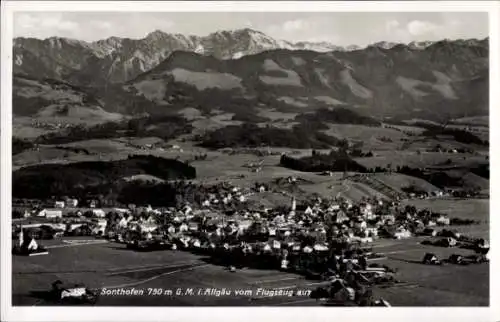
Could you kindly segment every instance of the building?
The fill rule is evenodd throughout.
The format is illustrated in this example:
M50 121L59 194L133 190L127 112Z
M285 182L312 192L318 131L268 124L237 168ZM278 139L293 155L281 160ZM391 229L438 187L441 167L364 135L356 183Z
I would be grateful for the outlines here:
M411 233L407 230L403 228L398 228L400 229L397 229L393 236L394 238L398 239L402 239L411 237Z
M126 214L130 213L130 210L129 209L121 208L113 208L113 211L120 214Z
M335 219L335 223L339 224L342 223L343 223L349 220L349 218L344 211L340 210L341 211L337 212Z
M436 223L438 224L445 225L450 225L450 218L449 218L445 216L442 215L440 216L436 219Z
M100 209L92 209L93 216L100 218L102 218L106 216L106 214L104 210Z
M58 209L49 209L47 208L42 210L38 213L39 218L40 217L44 217L50 219L58 218L62 218L62 210Z
M123 217L122 217L119 222L118 225L121 228L126 228L128 224L127 218Z
M97 219L95 222L95 227L93 231L94 233L104 235L104 234L106 230L107 225L107 221L104 219Z
M66 202L66 206L68 207L70 207L74 208L78 206L78 200L76 199L67 199Z
M336 211L340 210L340 205L336 204L331 204L327 210L328 211Z
M54 208L64 208L65 206L65 202L63 201L55 201L54 206Z

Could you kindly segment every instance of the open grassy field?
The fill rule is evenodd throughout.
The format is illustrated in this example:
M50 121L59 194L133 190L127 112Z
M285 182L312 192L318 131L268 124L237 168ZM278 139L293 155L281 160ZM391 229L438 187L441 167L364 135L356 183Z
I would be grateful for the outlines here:
M460 125L464 124L469 125L469 124L480 125L488 126L489 122L489 116L487 115L483 116L465 117L462 118L456 119L455 120L454 118L453 123L460 124Z
M363 150L388 150L390 151L398 149L402 144L401 139L408 137L402 132L392 129L380 127L374 127L362 125L340 124L330 124L328 130L322 131L323 133L342 139L346 139L352 142L363 142ZM389 138L391 141L385 140L383 142L384 138Z
M12 130L13 136L18 138L25 139L33 139L38 138L36 137L49 133L54 131L46 129L35 127L33 126L28 123L24 124L18 121L14 121L12 124Z
M377 166L381 167L385 167L390 163L393 169L398 166L421 167L422 168L434 165L440 165L445 163L449 159L452 163L447 166L471 166L487 162L484 156L476 156L469 154L430 152L423 152L419 153L412 151L376 151L374 157L362 158L355 158L356 161L366 167L373 168Z
M13 156L13 169L25 166L34 165L42 163L63 163L89 161L108 160L117 160L126 158L130 154L141 154L141 150L129 146L125 143L117 140L99 139L94 140L80 141L66 144L56 145L40 145L38 150L27 150ZM72 148L85 149L88 153L72 151L64 148Z
M434 148L439 145L443 151L451 150L456 149L472 149L476 153L484 153L489 151L489 147L475 144L467 144L458 142L448 137L443 137L438 140L433 138L427 137L414 137L409 140L400 146L400 150L411 151L426 151ZM487 138L481 138L484 139L489 139Z
M193 134L202 134L206 132L232 125L239 125L243 122L232 120L234 113L223 113L207 117L201 117L195 120L192 124L194 128Z
M388 127L394 128L400 131L405 132L411 133L413 135L417 135L422 134L425 130L424 128L416 126L404 125L399 125L387 124L389 125L384 125Z
M439 191L442 190L437 187L422 179L402 174L398 173L376 173L371 176L381 181L395 190L402 193L402 188L408 187L410 186L414 186L427 192Z
M489 206L489 199L432 199L424 200L416 199L414 200L409 200L405 201L405 204L413 205L418 208L426 208L438 212L444 213L450 216L465 219L469 218L487 223L489 222L490 207Z
M365 197L380 196L380 192L374 190L365 184L357 183L351 183L348 190L342 183L342 173L337 173L332 177L321 176L315 173L306 173L285 168L279 165L280 153L290 153L291 149L281 148L269 148L278 155L261 156L240 153L232 155L195 146L193 142L180 139L163 142L160 138L150 137L146 138L120 138L109 140L89 140L70 143L57 146L41 145L38 151L28 150L13 156L13 170L20 167L42 163L62 163L101 160L118 160L127 158L131 154L148 154L169 158L191 161L191 165L197 168L197 181L205 183L214 183L226 180L238 185L245 186L252 185L256 182L268 182L278 178L293 176L305 179L313 184L299 184L300 188L308 193L316 193L327 198L334 197L340 193L345 197L355 201ZM420 154L410 151L375 151L376 156L368 158L356 158L358 162L365 166L373 168L377 166L385 167L390 163L393 169L398 166L407 165L414 167L422 167L434 164L442 164L448 159L452 160L452 165L467 166L486 162L485 156L478 156L444 153L430 153L424 152ZM381 181L397 192L401 192L401 188L414 185L426 191L440 190L424 180L399 174L375 174L376 179ZM490 181L469 173L459 175L470 184L478 184L481 189L488 191ZM177 145L180 149L140 149L141 146L155 143ZM262 161L262 167L260 172L252 172L248 165L252 163L256 164ZM294 156L311 155L311 149L295 150ZM207 153L207 159L203 161L194 161L195 156ZM70 151L64 148L74 148L85 149L88 153Z

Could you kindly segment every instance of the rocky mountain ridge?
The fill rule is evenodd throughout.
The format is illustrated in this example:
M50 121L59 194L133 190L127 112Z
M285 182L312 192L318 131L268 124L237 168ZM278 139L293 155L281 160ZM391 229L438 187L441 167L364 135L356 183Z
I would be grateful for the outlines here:
M357 46L349 46L345 48L326 42L301 42L295 43L275 39L261 32L247 28L235 30L215 32L203 37L168 33L157 30L150 33L143 39L134 39L113 37L93 42L88 42L65 38L53 37L42 40L33 38L14 38L14 72L66 80L81 84L91 84L120 83L131 79L153 68L175 51L189 51L223 60L230 59L236 59L270 50L282 49L295 50L310 50L320 52L362 50ZM415 42L408 45L410 49L421 50L426 48L434 42ZM388 49L398 45L394 43L380 42L370 46Z

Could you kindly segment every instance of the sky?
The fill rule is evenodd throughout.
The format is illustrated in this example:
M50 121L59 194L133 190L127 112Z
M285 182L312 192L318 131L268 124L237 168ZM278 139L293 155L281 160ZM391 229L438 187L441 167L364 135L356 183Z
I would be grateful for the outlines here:
M483 38L488 36L488 13L448 12L444 13L388 12L335 12L321 13L309 12L297 13L293 12L281 13L276 12L260 13L235 12L229 13L205 12L201 13L191 12L186 13L158 12L152 13L116 12L16 12L14 16L14 37L33 37L43 39L54 36L70 38L87 41L93 41L110 37L144 38L147 34L155 30L190 35L204 36L216 31L249 28L263 32L276 39L292 41L326 41L342 46L353 45L365 45L380 41L403 42L468 38Z

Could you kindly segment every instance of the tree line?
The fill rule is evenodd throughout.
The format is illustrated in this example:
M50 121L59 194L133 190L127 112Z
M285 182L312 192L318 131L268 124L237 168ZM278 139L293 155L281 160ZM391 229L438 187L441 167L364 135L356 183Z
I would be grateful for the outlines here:
M367 172L367 169L363 166L351 159L347 153L343 150L337 151L332 150L329 154L323 154L313 151L312 155L300 158L294 158L283 154L280 160L280 164L285 167L296 170L306 172L338 171Z
M320 149L330 148L343 142L336 138L317 131L317 129L307 124L299 124L290 129L285 129L268 126L263 127L250 123L245 123L241 125L231 125L208 133L204 136L200 138L200 146L208 148L215 149L230 147L260 147L265 146L284 147L300 149L307 149L311 148Z
M85 194L106 194L117 187L117 182L126 177L141 174L148 174L165 180L192 179L196 177L196 169L180 161L152 156L130 156L125 160L108 162L98 161L73 163L64 165L60 164L49 164L26 167L13 172L13 197L20 198L45 199L53 196L74 195L85 196Z
M79 141L93 139L102 139L124 137L148 137L153 136L161 138L165 140L169 140L192 131L192 125L188 123L186 119L178 116L146 116L120 122L108 122L89 127L84 125L76 125L61 131L48 133L37 138L35 142L41 144L64 144Z

